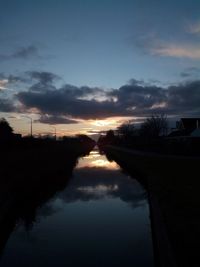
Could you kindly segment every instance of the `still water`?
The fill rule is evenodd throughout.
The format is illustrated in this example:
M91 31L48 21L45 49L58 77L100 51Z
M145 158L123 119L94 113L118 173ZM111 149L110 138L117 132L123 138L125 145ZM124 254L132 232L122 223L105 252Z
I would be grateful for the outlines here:
M36 219L31 228L27 229L23 224L19 222L8 240L0 260L0 266L19 266L24 267L47 266L91 266L96 267L125 266L148 267L153 266L153 253L150 224L148 204L145 191L136 180L123 173L115 162L109 162L104 155L100 155L97 150L92 150L89 155L80 159L66 187L62 192L58 192L49 200L38 209Z

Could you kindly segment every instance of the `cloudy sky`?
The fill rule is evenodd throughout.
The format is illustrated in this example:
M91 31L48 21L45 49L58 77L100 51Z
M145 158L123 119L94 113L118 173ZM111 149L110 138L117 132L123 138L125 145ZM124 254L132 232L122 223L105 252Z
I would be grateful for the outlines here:
M166 113L171 120L182 117L200 116L200 0L104 0L0 0L1 11L0 26L0 117L6 117L15 130L24 134L29 133L30 121L26 116L31 117L34 122L33 129L35 134L53 133L56 126L58 134L92 133L97 131L116 127L124 120L131 118L138 122L142 121L146 117L156 113Z

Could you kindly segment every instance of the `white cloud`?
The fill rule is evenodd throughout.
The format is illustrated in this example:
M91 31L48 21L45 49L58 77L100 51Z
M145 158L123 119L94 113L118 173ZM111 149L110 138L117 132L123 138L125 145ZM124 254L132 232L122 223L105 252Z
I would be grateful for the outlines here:
M172 44L161 45L163 46L154 47L150 48L150 53L153 55L164 56L181 58L200 59L200 45L199 47L193 46L192 45L188 46L173 44Z
M165 40L161 39L156 36L148 38L149 37L141 39L138 41L137 46L145 52L145 54L149 54L155 56L163 56L167 57L184 58L195 59L199 60L200 58L200 44L195 41L194 43L191 38L184 42L174 40L174 41ZM192 29L197 32L197 25L195 30L195 28Z
M1 80L0 81L0 90L5 90L6 88L6 86L8 83L9 82L8 79L3 79Z

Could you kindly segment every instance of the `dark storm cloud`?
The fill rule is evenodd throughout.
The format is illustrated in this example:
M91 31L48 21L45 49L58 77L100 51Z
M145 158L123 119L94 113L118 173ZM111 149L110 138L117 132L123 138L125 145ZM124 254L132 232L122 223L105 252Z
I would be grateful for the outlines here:
M79 98L92 96L93 97L95 95L99 95L103 94L104 96L105 92L102 89L97 87L93 88L86 86L78 87L71 85L67 84L63 86L62 89L67 91L66 92L72 97Z
M0 61L2 61L14 59L28 59L34 57L39 57L38 50L38 48L37 47L33 45L30 45L26 47L21 47L16 50L15 52L8 54L0 54Z
M89 119L94 118L102 118L110 116L120 115L120 111L114 103L115 102L107 101L99 102L93 99L91 100L79 99L71 96L67 90L62 89L54 91L47 91L42 93L28 92L22 92L17 95L19 101L24 104L26 108L34 107L41 111L41 113L57 115L70 115L75 118Z
M155 113L165 113L169 115L177 115L186 114L190 115L200 113L200 81L189 82L166 88L158 87L159 86L138 83L134 79L132 82L117 89L114 89L107 91L100 88L78 87L70 85L66 85L61 88L53 90L52 84L45 84L45 90L41 90L41 82L34 84L28 91L18 93L17 96L18 100L23 104L25 109L37 108L41 114L46 114L50 116L64 116L81 119L101 119L114 116L149 116Z
M168 92L168 111L172 113L191 115L200 114L200 79L199 81L195 81L186 83L181 85L169 87Z
M135 109L144 108L150 108L157 103L160 103L166 100L166 90L162 88L154 86L141 86L137 84L134 83L134 84L122 86L118 90L114 90L108 94L112 95L110 96L116 97L119 103L125 107L123 108L132 109L137 108Z
M12 112L16 111L16 108L12 102L13 101L8 100L10 99L0 98L0 112Z
M78 123L78 121L71 119L68 118L63 116L53 116L45 115L41 115L41 117L35 122L38 122L48 124L54 125L55 124L74 124Z
M148 116L154 113L165 113L169 115L191 115L200 113L200 81L195 81L179 84L175 86L171 86L167 88L153 86L127 85L123 86L118 90L114 90L110 93L116 97L117 97L117 101L127 109L133 108L133 115L140 116Z
M106 100L100 102L93 98L102 93L106 94L102 89L98 88L80 87L80 88L70 85L66 85L60 89L54 90L49 89L46 86L46 90L35 92L32 90L33 86L36 86L35 91L38 86L38 84L31 86L30 91L24 92L20 92L17 96L18 99L27 109L33 107L37 108L41 113L45 114L61 116L67 115L76 118L90 119L91 118L103 118L107 116L115 116L116 114L120 115L123 111L111 100Z

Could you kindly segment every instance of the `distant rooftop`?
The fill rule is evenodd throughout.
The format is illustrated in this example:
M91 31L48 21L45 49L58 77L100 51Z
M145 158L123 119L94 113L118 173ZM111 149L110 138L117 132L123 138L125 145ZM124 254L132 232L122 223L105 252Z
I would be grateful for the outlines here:
M196 130L195 129L200 127L200 118L181 118L180 125L179 124L180 129L184 129L194 131L192 130Z

